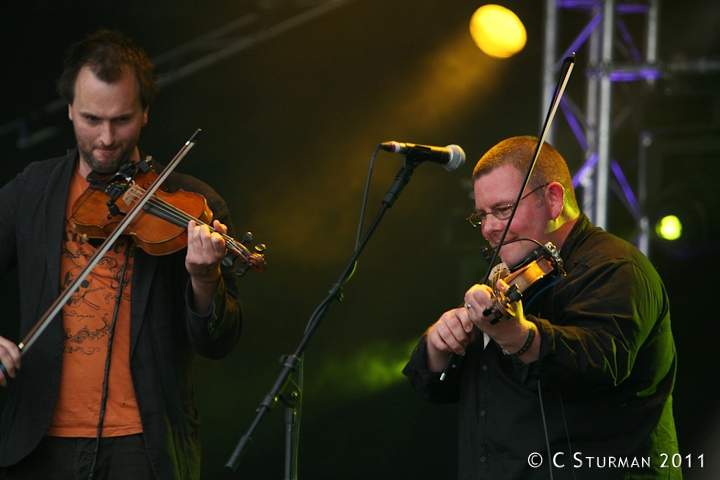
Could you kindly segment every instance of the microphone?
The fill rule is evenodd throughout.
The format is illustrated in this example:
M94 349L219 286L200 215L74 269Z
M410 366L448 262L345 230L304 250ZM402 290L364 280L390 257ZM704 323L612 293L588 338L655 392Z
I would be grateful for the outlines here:
M449 145L445 147L428 146L409 143L403 143L391 141L381 143L381 148L392 153L399 153L420 161L431 161L442 165L448 171L453 171L463 165L466 158L465 153L459 145Z

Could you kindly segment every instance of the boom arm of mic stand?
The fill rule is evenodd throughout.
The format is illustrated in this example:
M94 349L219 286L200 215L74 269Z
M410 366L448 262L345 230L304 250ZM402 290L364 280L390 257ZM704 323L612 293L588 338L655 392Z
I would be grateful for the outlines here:
M285 357L282 370L276 381L257 409L257 414L245 435L243 435L225 466L233 471L237 469L245 449L252 440L252 436L266 414L272 409L297 366L311 337L333 300L340 298L342 286L353 270L356 262L367 243L379 224L384 215L398 197L404 187L408 182L417 164L406 159L404 165L397 175L395 180L389 189L383 201L380 209L365 235L361 240L337 283L333 285L328 295L313 313L306 329L305 333L293 355Z
M384 197L383 202L389 208L391 207L409 181L415 169L419 162L414 161L407 156L406 155L404 165L396 176L395 180Z

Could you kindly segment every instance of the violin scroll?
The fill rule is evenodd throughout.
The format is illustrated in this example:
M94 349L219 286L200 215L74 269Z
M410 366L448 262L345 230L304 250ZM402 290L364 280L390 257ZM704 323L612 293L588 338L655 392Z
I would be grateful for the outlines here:
M491 324L495 324L503 317L513 318L516 314L511 304L522 299L522 293L518 288L518 284L513 284L506 293L499 291L495 291L492 297L493 301L493 307L484 308L483 315L487 316L494 315L490 320Z
M229 237L226 238L226 245L228 249L228 254L223 260L223 266L229 267L233 264L235 259L239 257L244 266L238 268L236 272L236 276L243 276L247 271L251 269L257 273L262 273L267 268L267 264L265 258L266 245L261 243L254 247L254 254L245 246L253 240L253 236L251 232L246 232L243 236L243 240L238 242Z
M492 315L490 323L495 324L503 317L513 318L516 314L511 304L522 299L523 295L532 287L537 287L543 279L552 278L565 275L562 262L555 246L551 242L534 251L531 256L532 260L521 263L521 266L510 273L503 279L510 287L506 294L496 289L492 295L493 303L492 307L487 308L482 312L486 316Z

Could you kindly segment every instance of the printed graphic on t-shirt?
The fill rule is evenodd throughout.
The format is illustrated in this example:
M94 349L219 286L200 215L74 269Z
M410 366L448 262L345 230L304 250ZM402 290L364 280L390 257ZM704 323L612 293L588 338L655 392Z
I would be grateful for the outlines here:
M75 354L92 355L106 350L107 338L115 309L118 290L125 260L126 250L133 247L132 242L128 247L128 238L121 237L87 277L82 281L63 308L64 344L66 354ZM62 247L62 288L71 285L77 276L91 259L96 250L92 245L72 230L72 221L69 221ZM131 262L125 272L120 308L129 301L128 281L131 271Z
M134 257L134 244L130 238L122 236L118 240L80 284L62 309L63 351L59 393L52 419L46 434L51 436L92 438L97 435L106 371L107 375L107 396L102 427L102 437L136 434L143 431L130 370L131 321L130 316L131 281ZM89 186L76 169L70 188L66 210L66 226L61 247L61 286L65 288L73 283L98 250L74 230L72 215L75 202ZM106 370L109 338L113 338L109 370ZM122 283L121 299L118 303L118 286ZM127 260L124 278L122 271ZM115 317L115 328L111 326Z

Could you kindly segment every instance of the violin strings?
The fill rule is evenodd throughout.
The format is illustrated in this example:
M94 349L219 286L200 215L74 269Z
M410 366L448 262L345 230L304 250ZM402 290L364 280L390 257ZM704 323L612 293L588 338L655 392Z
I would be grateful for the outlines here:
M225 234L219 232L211 226L187 213L181 210L157 196L153 196L148 202L149 210L166 220L178 226L185 226L191 220L195 221L198 225L207 225L211 232L220 234L225 241L236 253L241 254L245 257L249 256L249 252L245 247L238 243L231 237ZM127 192L132 197L129 201L134 201L139 197L138 192L144 192L144 189L134 184Z

